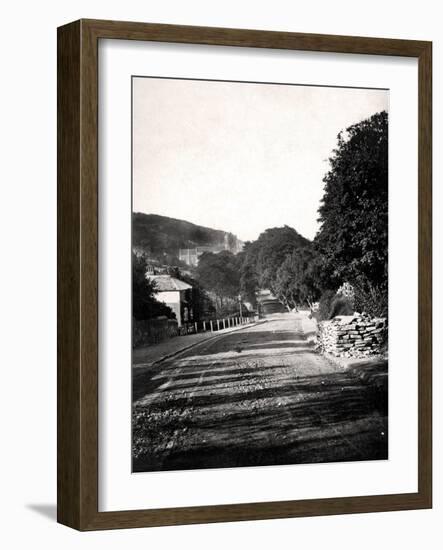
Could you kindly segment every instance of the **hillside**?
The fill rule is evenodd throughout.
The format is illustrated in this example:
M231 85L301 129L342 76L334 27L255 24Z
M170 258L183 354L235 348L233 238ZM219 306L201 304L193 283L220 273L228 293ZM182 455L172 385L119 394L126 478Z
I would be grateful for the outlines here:
M223 245L226 234L230 242L237 241L236 236L226 232L194 224L186 221L153 214L133 213L133 248L141 250L155 258L161 257L166 254L178 257L179 249L192 248L199 246L206 246Z

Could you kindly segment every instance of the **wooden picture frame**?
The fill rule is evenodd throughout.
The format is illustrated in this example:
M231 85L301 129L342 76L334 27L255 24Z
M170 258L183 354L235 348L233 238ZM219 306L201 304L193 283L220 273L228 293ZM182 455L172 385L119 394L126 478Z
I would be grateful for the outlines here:
M94 20L80 20L58 28L58 522L80 530L90 530L264 519L428 508L432 506L432 456L431 379L432 286L431 152L432 136L431 81L432 47L431 42L372 38L321 35ZM206 506L109 512L98 512L98 199L98 39L134 40L339 53L413 57L418 59L419 113L418 128L419 258L418 455L418 492L414 493Z

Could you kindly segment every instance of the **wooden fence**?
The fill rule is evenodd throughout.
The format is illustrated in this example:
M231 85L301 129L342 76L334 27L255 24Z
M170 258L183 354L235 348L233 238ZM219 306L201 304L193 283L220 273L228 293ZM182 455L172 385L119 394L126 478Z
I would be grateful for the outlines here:
M248 324L255 321L255 317L225 317L227 318L206 320L184 323L179 329L179 333L183 335L190 334L195 334L205 332L215 332Z
M214 319L191 322L184 323L182 326L178 327L177 321L164 318L140 321L133 319L133 347L135 348L143 346L154 345L174 337L207 332L212 333L249 324L255 321L256 317L228 317L220 319Z

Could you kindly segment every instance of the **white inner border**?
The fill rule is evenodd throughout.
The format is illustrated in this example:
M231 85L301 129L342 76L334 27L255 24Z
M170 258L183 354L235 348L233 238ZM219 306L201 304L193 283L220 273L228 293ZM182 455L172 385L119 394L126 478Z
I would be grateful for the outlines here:
M378 56L331 54L210 46L181 45L101 39L99 43L99 510L104 511L365 495L417 492L417 360L418 224L417 165L418 67L416 59ZM390 88L389 137L389 264L390 269L389 460L385 461L202 470L175 472L131 473L131 217L131 75L135 75L386 88Z

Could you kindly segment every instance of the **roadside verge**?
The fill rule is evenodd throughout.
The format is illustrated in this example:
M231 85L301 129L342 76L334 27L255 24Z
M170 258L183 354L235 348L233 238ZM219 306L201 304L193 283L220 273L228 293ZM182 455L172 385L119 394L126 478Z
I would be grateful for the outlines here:
M252 327L267 321L260 320L249 324L229 328L215 332L208 332L176 337L156 345L140 348L133 350L133 368L138 371L140 369L152 367L201 344L231 333Z

